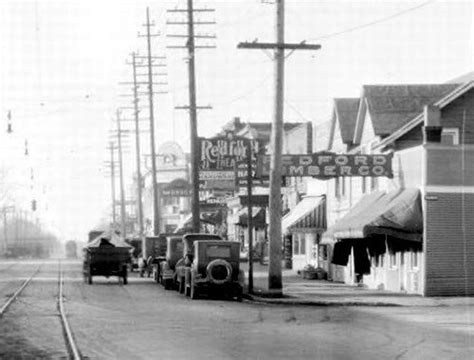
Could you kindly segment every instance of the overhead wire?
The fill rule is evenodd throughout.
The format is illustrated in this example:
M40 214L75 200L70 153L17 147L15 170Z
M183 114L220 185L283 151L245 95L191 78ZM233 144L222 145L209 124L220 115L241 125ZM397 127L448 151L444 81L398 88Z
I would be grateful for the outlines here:
M372 21L368 23L362 24L349 28L339 31L319 36L315 38L308 39L307 41L312 41L331 38L362 29L384 22L388 21L394 18L404 15L408 13L429 5L437 1L438 0L430 0L416 6L406 9L385 17Z

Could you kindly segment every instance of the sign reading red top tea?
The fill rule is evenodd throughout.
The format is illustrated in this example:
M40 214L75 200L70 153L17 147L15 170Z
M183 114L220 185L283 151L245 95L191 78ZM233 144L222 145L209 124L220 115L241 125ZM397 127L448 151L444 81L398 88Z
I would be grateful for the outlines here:
M352 177L358 176L363 177L393 177L392 166L392 154L379 154L373 155L357 154L314 153L316 154L286 155L282 155L282 176L309 176L324 179L343 176ZM259 156L257 176L268 176L270 172L270 156Z

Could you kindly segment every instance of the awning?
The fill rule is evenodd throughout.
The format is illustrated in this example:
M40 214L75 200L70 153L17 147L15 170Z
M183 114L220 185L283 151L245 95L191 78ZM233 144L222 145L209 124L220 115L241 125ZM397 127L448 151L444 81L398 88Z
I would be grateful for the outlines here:
M324 201L324 197L320 196L306 196L286 215L282 219L282 233L287 233L299 230L322 230L326 228L326 214Z
M387 193L377 191L364 197L343 217L334 225L330 227L323 235L322 244L332 243L337 239L355 239L366 238L376 234L386 235L401 239L413 241L421 241L423 228L423 223L420 190L411 188L409 189L400 189Z
M251 224L255 227L262 227L266 226L266 219L265 208L253 207L252 210L252 216L253 224ZM246 207L240 210L238 214L239 215L238 220L235 224L240 226L247 227L248 223L248 208Z

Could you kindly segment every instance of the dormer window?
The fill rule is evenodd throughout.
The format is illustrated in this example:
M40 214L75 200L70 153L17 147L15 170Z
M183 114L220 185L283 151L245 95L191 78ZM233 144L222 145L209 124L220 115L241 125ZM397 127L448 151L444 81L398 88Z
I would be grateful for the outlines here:
M459 145L459 129L457 128L444 128L442 129L441 138L441 144L446 145Z

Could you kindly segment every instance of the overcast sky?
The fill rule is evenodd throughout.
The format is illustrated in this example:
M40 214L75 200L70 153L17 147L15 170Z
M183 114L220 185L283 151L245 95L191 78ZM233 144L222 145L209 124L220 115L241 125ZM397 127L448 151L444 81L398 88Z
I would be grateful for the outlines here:
M188 114L173 107L187 104L187 71L185 50L168 49L166 45L183 45L183 40L165 37L170 34L186 34L184 26L166 25L166 20L185 20L179 15L166 14L166 9L185 6L186 0L168 1L57 0L17 1L1 0L0 5L0 47L1 51L0 132L2 166L12 164L35 168L35 189L44 199L47 209L36 214L66 237L81 238L101 217L110 202L110 180L104 175L103 162L107 157L106 146L117 106L131 106L130 98L118 96L131 92L131 88L117 83L131 80L131 66L126 64L132 51L144 52L145 39L136 37L138 32L144 33L145 12L148 5L155 24L154 32L162 35L152 40L156 55L166 56L167 86L158 88L169 93L156 96L157 144L174 139L188 150ZM286 0L286 41L322 44L320 51L297 51L287 58L286 69L285 121L312 121L316 126L328 120L331 101L333 97L358 97L362 84L441 83L473 70L473 1L317 1ZM197 53L198 105L211 105L214 109L199 111L199 136L211 136L227 121L238 115L244 121L270 122L272 117L274 77L271 54L258 50L237 50L240 41L274 41L275 5L270 1L251 0L223 1L195 1L195 7L215 8L217 12L198 16L199 20L215 20L217 25L203 25L196 28L196 33L217 35L217 40L197 43L217 45L215 49L200 49ZM11 109L14 134L6 135L7 113ZM26 138L30 149L30 159L20 156ZM132 152L125 172L130 179L134 166ZM147 152L148 134L143 134L142 145ZM30 190L25 189L24 200L27 207Z

